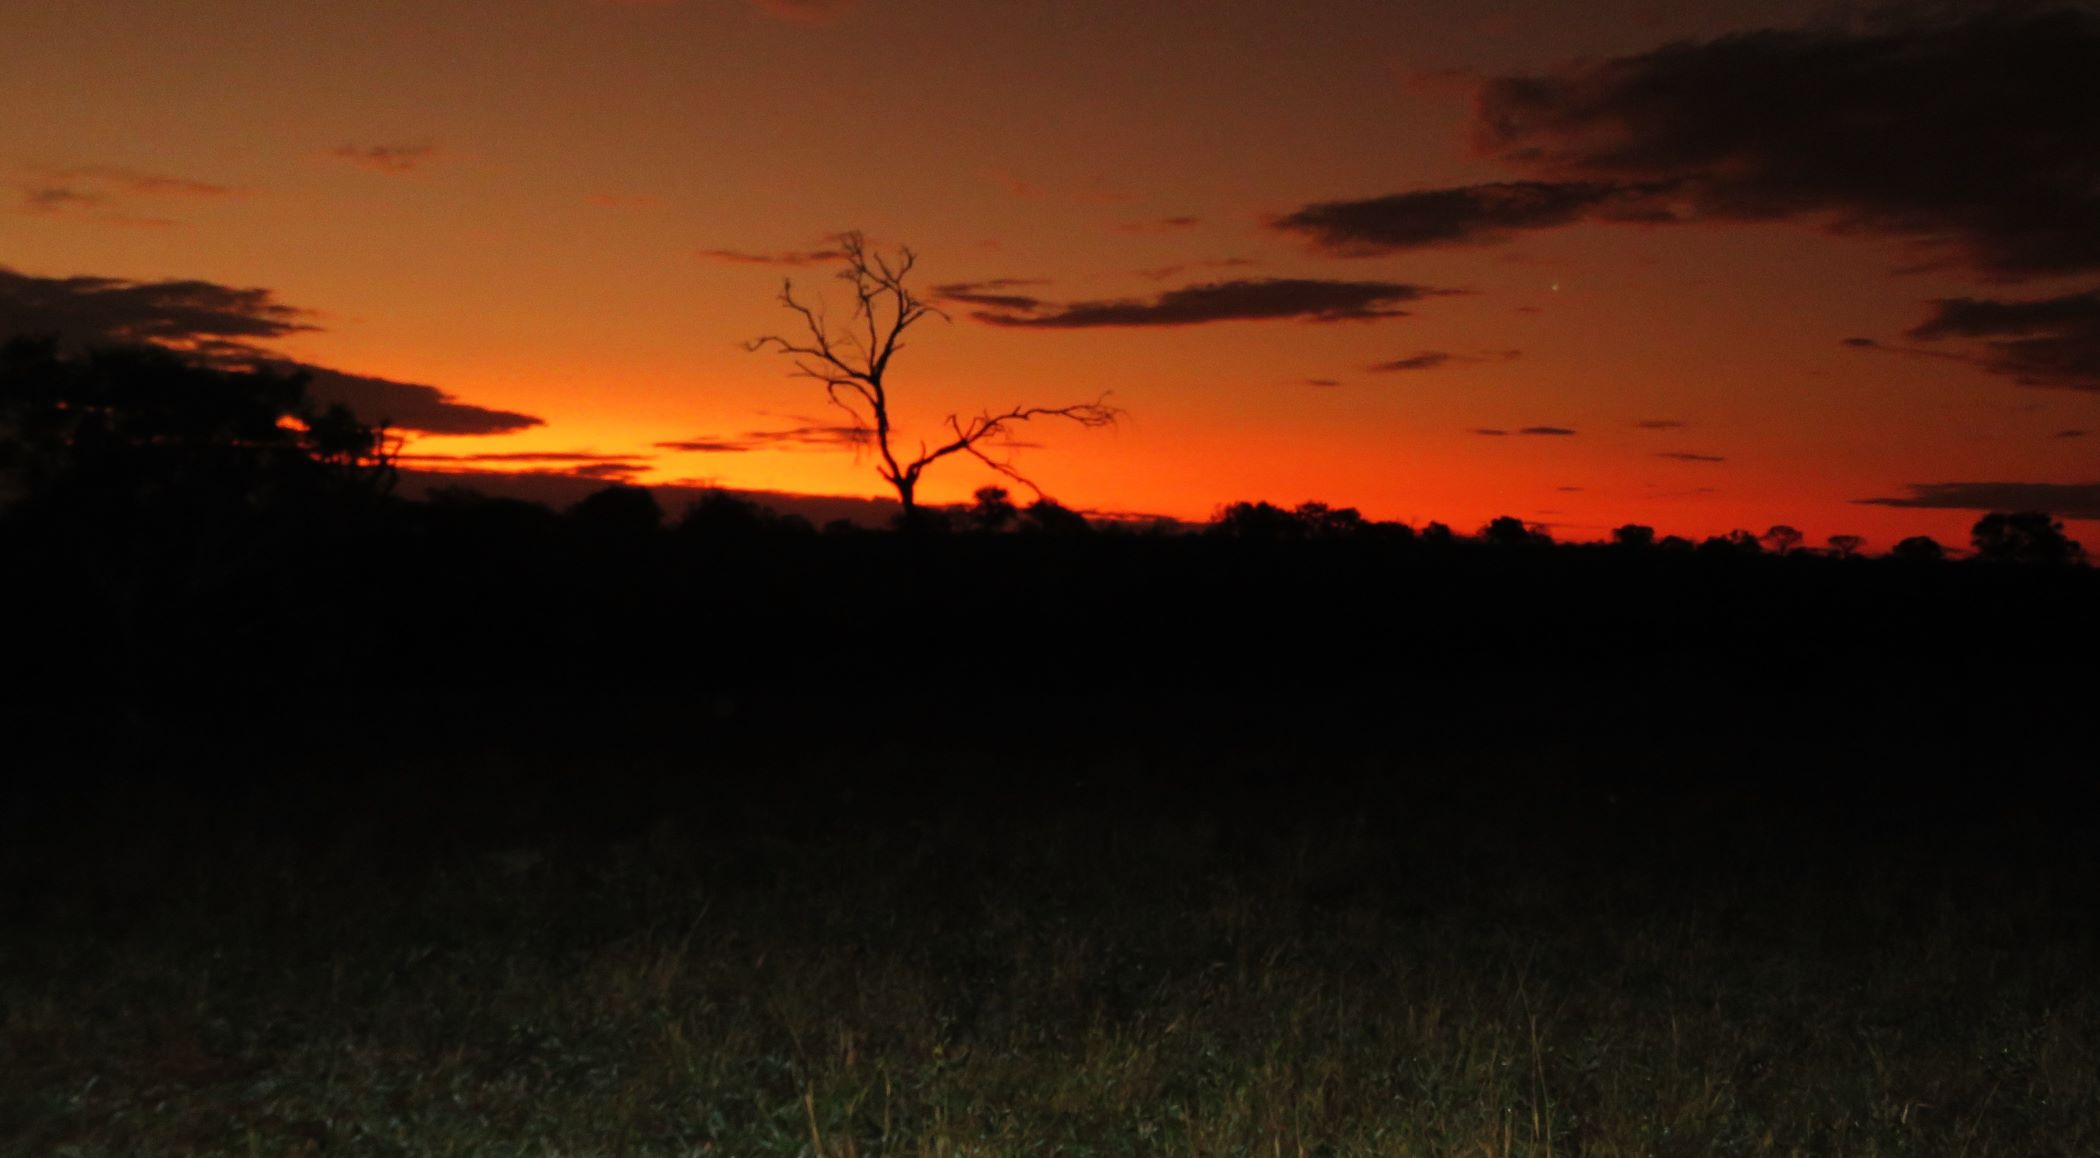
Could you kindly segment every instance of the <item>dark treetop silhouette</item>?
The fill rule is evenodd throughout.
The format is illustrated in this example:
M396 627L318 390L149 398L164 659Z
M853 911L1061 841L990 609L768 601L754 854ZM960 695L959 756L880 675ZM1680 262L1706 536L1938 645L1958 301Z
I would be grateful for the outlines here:
M946 418L951 440L931 448L920 440L916 454L901 459L896 447L886 377L905 330L929 316L947 317L942 311L919 298L905 283L917 260L910 248L901 248L892 259L869 251L862 233L853 230L838 238L846 265L837 276L853 287L853 318L843 327L833 328L819 305L797 299L791 279L783 282L780 302L801 317L809 336L802 340L768 334L745 344L751 352L771 347L795 358L796 374L823 383L830 401L850 415L879 458L878 474L897 491L907 527L919 525L916 489L925 468L944 458L964 452L1042 496L1041 489L1006 460L986 454L985 447L1001 445L1014 425L1043 417L1065 418L1090 428L1114 425L1121 412L1098 398L1095 402L1053 407L1016 406L1001 413L984 412L966 420L952 413Z

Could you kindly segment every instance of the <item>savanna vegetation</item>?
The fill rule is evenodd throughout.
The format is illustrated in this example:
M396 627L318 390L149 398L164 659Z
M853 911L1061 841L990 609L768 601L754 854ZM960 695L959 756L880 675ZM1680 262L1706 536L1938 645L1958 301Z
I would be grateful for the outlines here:
M1101 527L1060 506L997 495L898 532L813 528L725 496L667 516L646 492L614 487L565 512L458 491L412 502L389 493L384 433L302 408L296 382L16 345L0 361L0 583L21 690L0 707L10 739L0 867L0 1154L1388 1155L2087 1154L2100 1150L2100 889L2089 729L2100 585L2049 517L2011 512L1979 522L1973 559L1805 546L1778 528L1688 544L1629 526L1607 544L1561 545L1513 518L1468 534L1371 522L1346 509L1238 504L1197 532ZM209 424L123 393L147 372L222 400Z

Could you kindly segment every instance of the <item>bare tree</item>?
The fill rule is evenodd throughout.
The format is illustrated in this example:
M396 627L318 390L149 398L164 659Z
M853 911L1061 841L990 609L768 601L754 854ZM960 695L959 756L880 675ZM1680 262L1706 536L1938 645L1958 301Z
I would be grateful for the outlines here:
M908 247L888 257L868 249L864 236L855 230L837 238L846 265L837 276L851 286L854 299L851 319L834 327L821 304L798 299L791 279L784 282L779 301L803 320L806 338L766 335L745 344L749 352L772 348L795 359L795 375L822 382L831 403L848 413L878 458L878 474L898 492L907 527L918 525L917 488L925 468L955 454L968 454L1044 498L1041 488L1017 470L1010 460L987 452L1007 444L1014 426L1040 418L1063 418L1087 427L1113 426L1123 412L1106 404L1106 394L1094 402L1054 407L1016 406L1002 412L985 411L971 418L949 414L947 440L932 446L918 439L916 451L900 450L893 422L887 376L906 330L930 316L947 320L947 314L919 297L906 283L917 259Z

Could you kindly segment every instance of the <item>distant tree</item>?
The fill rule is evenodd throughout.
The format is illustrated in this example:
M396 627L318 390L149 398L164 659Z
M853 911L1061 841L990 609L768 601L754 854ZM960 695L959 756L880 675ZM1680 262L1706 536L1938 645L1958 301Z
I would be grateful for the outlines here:
M709 492L690 504L680 516L675 529L680 535L713 540L753 538L765 532L775 521L771 512L756 502L718 490Z
M1611 535L1613 544L1621 547L1640 549L1651 547L1655 542L1655 530L1651 527L1638 524L1626 524L1613 529Z
M1250 542L1300 542L1309 536L1309 527L1299 515L1275 506L1265 501L1251 502L1240 501L1221 507L1213 518L1211 533L1221 537Z
M1041 490L1005 459L986 453L1009 442L1013 427L1040 418L1062 418L1090 428L1113 426L1122 412L1101 398L1093 402L1053 407L1016 406L1001 412L986 411L969 419L948 415L948 440L932 447L920 439L916 451L904 450L894 426L888 375L906 330L929 317L947 318L943 312L921 299L907 283L917 259L908 247L889 257L868 251L864 236L856 230L838 238L846 266L837 276L850 285L854 300L850 321L834 326L820 307L797 298L792 281L784 282L779 301L802 320L806 337L762 336L745 344L753 352L770 348L794 359L795 374L821 383L830 402L845 412L875 451L880 476L894 488L903 507L902 525L916 528L924 522L916 495L924 470L944 458L965 453L1041 495Z
M332 496L383 493L392 486L397 442L384 427L364 424L340 406L318 411L306 400L304 374L208 367L157 347L116 346L64 353L54 340L17 338L0 345L0 507L35 502L76 510L83 504L102 510L240 514Z
M1673 553L1689 553L1696 549L1692 541L1684 537L1672 534L1664 537L1657 545L1658 550Z
M1482 528L1478 535L1481 541L1491 545L1508 547L1521 546L1550 545L1552 541L1550 535L1541 527L1526 524L1520 519L1504 515L1492 520Z
M1928 536L1913 536L1904 539L1895 544L1890 553L1890 558L1911 562L1937 562L1943 560L1945 553L1944 548L1935 540Z
M572 523L591 532L622 537L642 537L660 530L663 512L653 493L646 488L623 484L613 484L596 491L569 507L563 516Z
M1980 519L1972 529L1972 544L1978 559L1996 562L2010 562L2046 565L2067 565L2083 558L2083 547L2066 535L2063 524L2044 512L2029 511L2013 513L1993 512Z
M1426 544L1437 546L1449 545L1456 539L1455 533L1449 526L1439 521L1431 521L1422 528L1418 536L1419 540Z
M1037 499L1021 512L1021 529L1026 532L1059 535L1087 534L1093 528L1084 516L1046 497Z
M1803 533L1790 525L1780 524L1771 527L1759 538L1759 542L1775 554L1783 556L1797 548L1804 538Z
M1010 500L1009 493L1004 487L986 486L978 489L974 494L974 504L964 515L965 522L970 529L982 532L1000 532L1014 525L1019 517L1019 511Z
M1701 542L1698 549L1701 554L1723 556L1753 556L1763 554L1759 537L1746 530L1735 529L1722 536L1711 536Z
M1850 559L1856 557L1864 546L1865 538L1855 534L1837 534L1828 537L1826 542L1831 553L1840 559Z
M1353 537L1362 533L1368 524L1359 511L1352 507L1334 508L1323 502L1306 502L1299 505L1292 514L1305 526L1309 537L1324 539L1339 539Z

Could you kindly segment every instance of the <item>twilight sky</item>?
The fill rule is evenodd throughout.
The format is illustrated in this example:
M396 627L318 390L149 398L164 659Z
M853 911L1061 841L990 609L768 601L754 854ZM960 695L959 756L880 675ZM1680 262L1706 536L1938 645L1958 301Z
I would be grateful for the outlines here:
M1105 391L1131 415L1118 431L1032 427L1018 461L1049 493L1073 507L1202 517L1231 499L1355 504L1369 516L1470 527L1510 513L1581 540L1632 520L1691 537L1788 521L1809 534L1864 533L1874 551L1921 532L1958 544L1979 510L2035 507L2100 519L2100 10L2090 5L1587 0L512 0L12 0L1 9L0 330L163 341L233 362L265 358L318 366L316 389L411 429L419 463L842 495L884 492L816 388L742 342L794 322L774 301L783 275L839 304L829 238L848 228L919 253L915 282L953 315L919 329L892 371L900 422L932 439L948 412L1089 401ZM921 499L956 501L999 476L965 459L931 469Z

